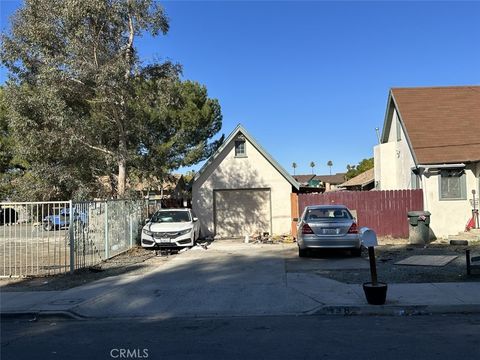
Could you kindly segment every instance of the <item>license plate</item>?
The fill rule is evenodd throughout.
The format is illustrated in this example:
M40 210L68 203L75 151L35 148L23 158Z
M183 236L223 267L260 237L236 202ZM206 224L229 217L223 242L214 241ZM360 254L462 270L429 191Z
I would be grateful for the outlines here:
M323 229L323 234L330 235L334 235L338 234L338 229Z
M164 243L168 243L170 242L170 238L156 238L157 242Z

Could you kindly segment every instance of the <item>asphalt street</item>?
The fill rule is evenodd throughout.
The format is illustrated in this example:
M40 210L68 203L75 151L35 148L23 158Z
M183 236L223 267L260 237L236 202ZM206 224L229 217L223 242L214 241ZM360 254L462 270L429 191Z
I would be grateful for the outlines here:
M138 319L108 320L75 320L47 319L32 321L28 319L1 321L1 359L6 360L37 359L246 359L385 359L393 360L424 359L434 360L475 359L480 358L480 315L432 315L428 316L303 316L199 318L180 318L157 321L150 321Z

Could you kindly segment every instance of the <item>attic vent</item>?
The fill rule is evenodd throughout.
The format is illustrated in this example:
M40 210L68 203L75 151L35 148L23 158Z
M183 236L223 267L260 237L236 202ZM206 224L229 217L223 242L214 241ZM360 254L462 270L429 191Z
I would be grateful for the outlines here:
M237 137L237 140L241 141L245 141L246 138L245 137L243 134L239 134Z

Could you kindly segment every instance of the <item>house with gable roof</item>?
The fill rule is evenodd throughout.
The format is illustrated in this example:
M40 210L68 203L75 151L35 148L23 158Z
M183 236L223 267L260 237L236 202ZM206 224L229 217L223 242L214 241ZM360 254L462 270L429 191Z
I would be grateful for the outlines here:
M315 192L323 192L334 191L339 189L339 185L346 181L346 173L339 173L332 175L317 175L313 174L303 175L292 175L295 180L300 184L300 193Z
M471 191L475 191L477 199L480 191L480 86L453 86L445 87L394 88L389 93L386 112L380 144L374 147L375 188L379 190L423 189L424 209L411 209L431 211L431 228L435 237L445 237L463 231L467 222L472 217L473 195Z
M344 182L337 187L351 191L368 191L373 189L375 180L374 175L374 168L372 168L363 172L356 176Z
M194 178L192 190L192 208L201 223L201 233L205 236L213 236L217 238L239 238L247 235L267 233L272 234L289 234L291 229L291 192L299 190L299 184L247 131L242 125L238 125L228 137L222 145L207 161Z
M346 181L346 173L337 173L333 175L316 175L314 179L314 180L319 181L323 184L325 188L325 192L334 191L338 190L340 188L339 184L340 185Z

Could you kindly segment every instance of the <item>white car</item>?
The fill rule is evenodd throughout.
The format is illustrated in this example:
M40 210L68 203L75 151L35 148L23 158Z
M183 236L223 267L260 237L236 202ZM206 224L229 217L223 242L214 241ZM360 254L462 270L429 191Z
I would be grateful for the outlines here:
M147 222L142 230L141 239L141 243L142 247L147 248L180 247L187 247L194 246L196 241L200 235L200 225L198 220L193 213L191 209L161 209L156 212Z

